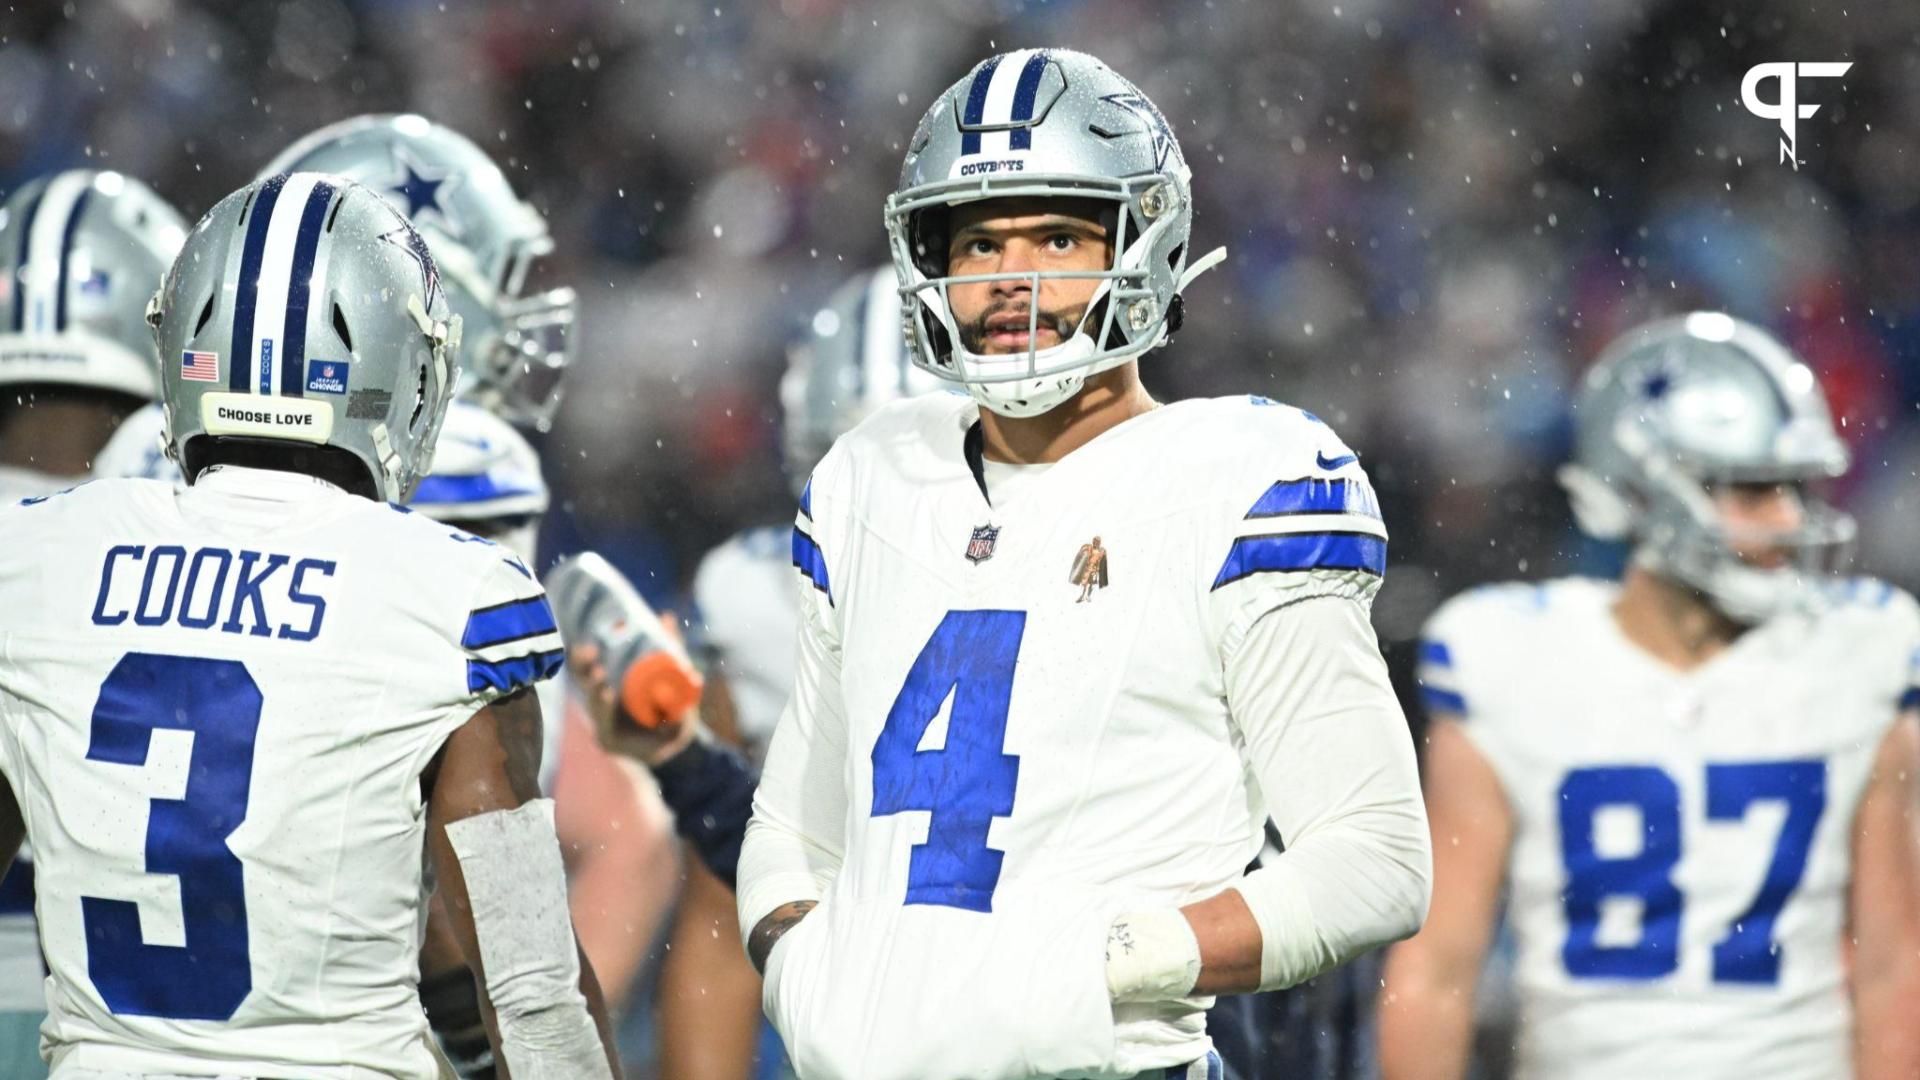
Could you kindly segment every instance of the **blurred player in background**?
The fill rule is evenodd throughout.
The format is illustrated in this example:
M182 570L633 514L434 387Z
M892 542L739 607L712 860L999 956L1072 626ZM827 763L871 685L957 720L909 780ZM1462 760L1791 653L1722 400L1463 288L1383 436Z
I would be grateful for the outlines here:
M566 339L575 322L576 298L571 287L525 293L530 274L554 246L546 222L537 209L519 197L498 165L467 137L417 114L359 116L326 126L296 141L261 170L260 178L297 170L325 172L355 180L379 192L405 216L425 239L439 267L450 304L465 326L460 396L517 425L545 431L560 403L567 357Z
M792 526L786 523L743 530L702 559L692 591L707 651L706 723L718 738L759 762L792 686L799 608L793 588ZM785 468L796 492L835 440L884 403L937 388L941 381L914 366L906 353L897 282L890 266L856 275L838 288L791 344L780 390ZM705 857L686 862L686 884L660 983L661 1057L664 1076L744 1080L751 1075L763 1021L759 980L740 944L731 865L718 877ZM687 748L693 732L630 751L636 759L658 768ZM733 824L725 861L736 859L743 817ZM699 819L704 808L674 808L683 821ZM683 759L675 769L692 773L693 763ZM691 784L688 790L709 793L710 784ZM622 733L644 741L645 732Z
M96 455L125 417L158 392L153 337L145 319L146 306L186 235L186 221L143 183L118 173L74 169L25 184L0 209L0 507L70 487L85 480ZM43 1075L38 1030L45 1011L40 950L33 919L33 868L25 852L0 885L0 1075L24 1079Z
M460 397L510 423L544 431L560 401L577 299L568 287L525 295L528 278L554 245L539 210L520 198L499 166L468 137L416 114L360 116L329 125L297 140L264 167L263 175L305 168L345 176L376 189L420 231L443 274L450 305L463 321ZM623 1003L670 902L672 875L660 861L671 854L665 817L655 793L608 759L596 740L565 740L567 695L555 688L542 695L554 768L569 751L575 755L565 792L552 788L569 851L595 853L575 861L571 895L578 932L612 998ZM436 463L424 511L467 528L503 530L529 561L546 500L544 480L539 488L540 513L525 515L526 496L495 520L493 507L457 496L480 494L473 480L476 455L525 453L505 468L518 484L539 475L538 460L518 436L473 417L464 424L482 440L480 446L449 445L462 462ZM467 1078L482 1080L491 1073L485 1061L457 1050L484 1051L472 980L460 976L442 924L430 926L422 985L432 1019Z
M886 216L918 363L969 392L913 398L880 409L833 446L803 491L793 547L803 592L796 688L772 740L740 864L740 913L752 956L766 971L765 1003L802 1076L1027 1078L1078 1075L1218 1076L1203 1017L1211 995L1290 985L1417 928L1426 906L1429 852L1410 740L1367 617L1385 562L1385 528L1355 456L1326 425L1299 410L1249 396L1159 405L1139 384L1136 358L1165 342L1185 315L1181 290L1221 253L1188 262L1192 207L1188 172L1168 123L1138 89L1093 57L1064 50L1027 50L989 58L942 95L917 128ZM1076 553L1095 535L1109 554L1107 585L1082 604L1068 578ZM1245 875L1271 814L1289 847L1272 865Z
M332 177L301 172L255 183L221 201L195 229L154 303L170 447L191 487L136 480L103 481L5 511L10 557L0 553L0 768L8 779L0 842L10 852L29 821L37 854L42 942L53 973L45 1037L55 1076L256 1075L439 1077L415 985L424 864L430 860L464 953L485 978L503 1058L520 1075L618 1076L599 992L569 929L551 805L536 788L541 721L530 687L560 668L560 645L542 590L513 553L384 504L407 496L425 470L453 387L458 331L423 241L378 194Z
M1561 473L1581 526L1595 537L1632 541L1633 561L1620 583L1575 578L1477 589L1446 604L1429 624L1420 671L1431 713L1425 780L1436 853L1436 893L1426 929L1390 954L1381 1007L1382 1060L1389 1080L1462 1077L1467 1066L1476 983L1503 892L1518 947L1519 1077L1569 1079L1661 1075L1703 1080L1889 1080L1920 1075L1920 886L1915 661L1920 658L1920 610L1909 595L1879 581L1830 577L1829 558L1852 538L1852 521L1814 500L1810 485L1842 475L1849 461L1812 370L1760 329L1718 313L1697 313L1644 326L1615 343L1590 371L1578 403L1576 460Z

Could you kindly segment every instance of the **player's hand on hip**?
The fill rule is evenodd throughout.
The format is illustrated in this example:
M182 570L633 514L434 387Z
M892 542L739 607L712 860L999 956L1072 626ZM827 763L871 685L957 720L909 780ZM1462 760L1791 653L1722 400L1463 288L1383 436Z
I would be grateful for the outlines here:
M1009 896L995 895L991 913L901 902L897 897L851 901L829 899L788 930L768 956L762 1002L804 1080L858 1076L866 1080L912 1080L963 1076L975 1080L1023 1080L1030 1077L1109 1070L1115 1065L1114 1020L1106 983L1105 942L1114 906L1090 895Z

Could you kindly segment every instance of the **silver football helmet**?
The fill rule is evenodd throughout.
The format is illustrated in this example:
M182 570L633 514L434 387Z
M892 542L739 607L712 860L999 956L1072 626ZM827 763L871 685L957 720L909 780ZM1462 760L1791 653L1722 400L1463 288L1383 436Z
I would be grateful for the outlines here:
M403 502L426 471L457 375L459 316L450 314L437 270L422 237L376 192L338 177L298 172L255 182L222 200L195 227L148 310L161 354L161 398L166 409L168 447L190 483L197 477L213 439L274 440L337 447L359 458L371 475L378 498Z
M436 520L467 528L483 522L507 522L507 527L491 536L530 563L534 560L540 520L551 502L537 452L510 423L476 404L455 400L449 407L436 447L430 473L420 481L407 506Z
M1801 491L1801 526L1787 534L1752 538L1793 552L1789 564L1774 570L1752 565L1735 553L1737 541L1714 504L1713 488L1726 483L1808 483L1841 476L1850 459L1813 371L1766 331L1718 312L1697 312L1640 326L1609 346L1589 372L1573 406L1577 425L1575 457L1559 474L1582 530L1600 538L1633 541L1635 562L1700 591L1728 617L1750 624L1817 601L1823 576L1849 551L1855 531L1853 519Z
M453 312L462 318L464 346L459 394L515 422L546 430L558 406L569 334L575 319L575 291L561 287L526 297L521 293L534 262L552 251L553 243L541 213L516 195L503 171L471 139L423 117L408 115L365 115L329 125L297 141L267 164L261 177L292 171L319 171L343 176L381 192L425 237L443 278Z
M840 286L787 349L788 366L779 386L784 420L783 443L786 471L796 493L833 443L875 409L898 398L918 395L946 385L910 361L895 270L889 266L857 275Z
M111 391L151 400L158 390L153 340L145 321L146 305L185 238L188 225L178 212L141 182L113 171L70 170L30 182L14 193L0 210L0 384L57 384Z
M896 271L909 311L914 362L945 379L963 383L982 406L1010 416L1037 416L1075 395L1087 377L1128 361L1163 343L1181 322L1180 293L1192 279L1225 256L1222 248L1188 265L1192 207L1189 170L1166 118L1135 86L1090 55L1062 49L1020 50L988 58L939 97L911 138L897 190L887 201L885 216ZM1103 273L1040 271L1011 275L948 276L948 224L951 208L974 201L1034 195L1110 201L1109 232L1114 261ZM1100 284L1074 332L1060 345L1007 355L976 354L965 346L948 297L950 285L1010 278L1029 278L1037 294L1041 280L1051 278L1099 279ZM1029 323L1030 344L1040 313L1036 305Z

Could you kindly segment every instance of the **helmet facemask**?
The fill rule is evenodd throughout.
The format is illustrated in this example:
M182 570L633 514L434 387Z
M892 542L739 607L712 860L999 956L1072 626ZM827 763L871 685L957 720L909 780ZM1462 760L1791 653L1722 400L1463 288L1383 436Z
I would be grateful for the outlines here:
M1649 515L1647 533L1636 548L1634 562L1698 590L1726 617L1744 624L1756 624L1777 616L1815 610L1825 601L1825 589L1851 558L1857 529L1853 517L1811 494L1811 478L1800 474L1771 477L1731 475L1700 477L1668 462L1649 473L1661 490L1657 498L1667 509ZM1776 529L1730 523L1715 494L1724 486L1753 483L1790 485L1798 505L1799 523L1791 529ZM1779 566L1763 566L1741 552L1756 549L1773 549L1785 554Z
M552 245L515 242L496 275L489 275L469 249L440 229L421 228L449 289L450 300L467 325L467 351L463 358L463 377L456 393L512 422L547 431L560 404L564 370L569 360L569 339L576 317L577 298L574 289L561 287L521 296L529 271Z
M1850 560L1857 531L1853 517L1817 496L1815 486L1838 474L1830 463L1761 471L1694 468L1655 451L1633 428L1623 428L1620 440L1639 466L1641 482L1626 491L1579 465L1565 465L1559 474L1583 531L1600 538L1633 542L1633 564L1700 592L1724 617L1751 626L1781 615L1815 610L1825 602L1827 588ZM1790 530L1742 528L1729 522L1715 495L1721 488L1741 484L1790 485L1798 504L1799 524ZM1741 554L1743 547L1778 549L1786 554L1781 566L1761 566Z
M1007 416L1036 416L1072 397L1089 377L1125 363L1163 343L1179 321L1178 288L1212 263L1210 258L1186 273L1184 244L1173 247L1163 269L1150 264L1174 232L1184 236L1189 219L1183 174L1155 174L1106 182L1068 176L1032 176L1009 182L971 181L932 185L894 198L887 214L896 270L907 283L903 291L915 364L945 379L964 384L982 406ZM1110 253L1106 269L948 275L951 209L974 201L1035 197L1091 199L1107 205L1099 214ZM1030 292L1027 350L990 355L971 349L952 309L952 286L1024 280ZM1073 326L1060 328L1061 343L1037 348L1043 282L1065 280L1098 282ZM1179 283L1164 303L1155 280L1155 271Z

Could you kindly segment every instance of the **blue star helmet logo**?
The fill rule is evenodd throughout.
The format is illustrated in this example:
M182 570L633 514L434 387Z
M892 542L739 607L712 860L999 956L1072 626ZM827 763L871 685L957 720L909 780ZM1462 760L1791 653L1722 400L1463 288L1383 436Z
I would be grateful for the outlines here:
M1642 384L1641 390L1644 397L1650 401L1658 401L1664 398L1673 387L1674 379L1672 371L1664 367L1651 373Z
M1149 100L1140 95L1131 93L1119 93L1104 96L1102 100L1124 110L1139 119L1152 139L1156 171L1164 170L1174 144L1174 138L1164 118Z
M422 237L414 228L403 224L401 227L380 235L380 240L399 248L417 263L421 271L423 284L423 301L428 310L432 309L441 289L439 272Z
M404 144L395 143L392 147L393 180L385 185L393 203L402 210L410 221L421 222L423 214L430 212L437 215L439 223L457 237L465 232L444 200L459 183L462 177L447 170L430 166L417 159Z
M430 179L420 174L411 163L403 164L404 179L392 191L406 201L408 217L415 217L428 208L442 210L439 204L439 189L446 182L444 177Z

